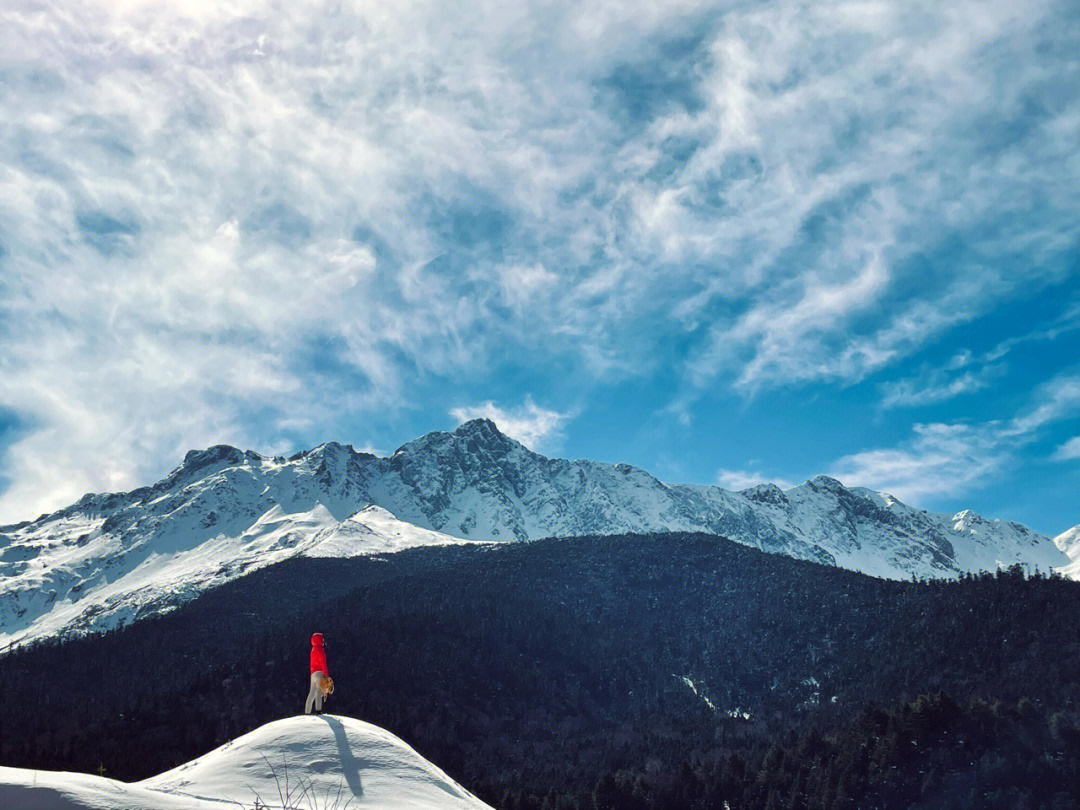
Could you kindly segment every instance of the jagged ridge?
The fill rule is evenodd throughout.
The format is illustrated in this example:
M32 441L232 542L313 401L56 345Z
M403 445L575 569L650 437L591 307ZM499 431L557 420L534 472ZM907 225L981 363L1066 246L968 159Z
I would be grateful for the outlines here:
M0 644L71 630L98 630L170 607L242 572L298 554L341 556L463 540L524 540L544 537L664 531L701 531L719 534L761 549L892 578L945 577L1019 563L1045 572L1071 561L1052 539L1017 523L985 519L968 511L949 516L912 508L889 496L819 476L786 491L769 484L734 493L714 486L669 485L630 465L546 458L501 433L491 420L465 422L456 431L428 433L383 458L332 442L284 459L222 445L187 453L182 464L156 484L126 493L90 494L71 506L30 523L0 528Z

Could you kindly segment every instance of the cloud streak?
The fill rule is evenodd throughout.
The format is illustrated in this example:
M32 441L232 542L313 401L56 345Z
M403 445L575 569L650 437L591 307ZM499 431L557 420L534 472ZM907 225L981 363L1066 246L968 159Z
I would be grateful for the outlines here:
M900 446L870 449L842 457L833 466L831 473L845 482L886 491L911 502L967 493L984 485L1014 462L1018 453L1039 439L1048 427L1075 414L1080 404L1080 377L1062 375L1041 388L1028 407L1008 420L969 424L961 423L915 424L912 438ZM1080 452L1080 442L1074 439L1061 446L1054 456L1060 460L1071 458L1072 451Z
M1069 439L1058 447L1053 456L1054 460L1065 461L1080 459L1080 436Z
M884 491L911 503L966 492L983 484L1002 469L1008 459L1009 451L993 427L956 424L915 424L913 438L902 447L876 448L852 454L839 459L830 473L850 485L864 486Z

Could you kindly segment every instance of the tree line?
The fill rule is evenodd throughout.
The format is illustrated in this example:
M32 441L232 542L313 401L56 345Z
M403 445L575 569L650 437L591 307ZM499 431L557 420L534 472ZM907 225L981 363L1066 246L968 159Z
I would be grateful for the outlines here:
M388 556L345 560L292 560L241 577L173 612L100 636L42 643L0 658L0 764L85 771L136 780L175 766L270 720L300 712L306 691L308 636L323 631L336 690L328 710L369 720L396 733L486 801L503 810L591 810L655 808L1074 808L1080 746L1080 584L1013 570L950 581L894 582L765 553L711 535L656 534L411 550Z

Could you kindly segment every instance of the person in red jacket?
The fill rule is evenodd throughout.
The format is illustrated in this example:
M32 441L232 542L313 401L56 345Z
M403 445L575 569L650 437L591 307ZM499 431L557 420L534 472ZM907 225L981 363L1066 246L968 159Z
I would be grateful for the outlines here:
M319 633L314 633L311 638L312 648L310 654L310 688L305 707L305 714L311 714L313 706L317 714L321 713L323 696L321 689L323 678L329 676L326 658L323 635Z

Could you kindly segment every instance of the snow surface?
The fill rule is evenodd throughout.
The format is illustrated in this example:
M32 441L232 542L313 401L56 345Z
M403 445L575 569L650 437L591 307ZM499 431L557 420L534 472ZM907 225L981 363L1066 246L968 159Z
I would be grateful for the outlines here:
M345 716L297 716L267 724L197 759L142 782L126 783L91 775L0 767L0 807L33 810L222 810L239 805L251 809L257 794L268 808L281 808L279 785L283 791L286 777L297 807L333 807L354 810L483 810L488 807L397 737L378 727ZM306 788L318 801L313 803L300 793Z
M318 501L310 509L288 513L277 502L245 526L225 517L226 527L217 533L205 531L206 513L229 514L239 510L219 489L209 511L180 508L166 513L165 519L141 531L142 516L130 535L103 530L104 519L74 515L19 534L27 539L0 553L0 651L16 642L68 632L104 631L154 613L166 612L218 584L294 556L343 557L392 552L411 547L470 542L399 521L381 507L367 506L340 520Z
M215 585L292 556L343 556L389 552L416 545L534 539L552 536L688 531L715 533L758 548L888 578L945 577L1019 564L1030 570L1061 570L1080 579L1080 561L1059 542L1019 524L983 518L973 513L935 514L906 505L886 493L848 487L823 475L785 491L769 483L733 493L714 486L669 485L632 466L546 458L504 435L489 420L474 420L451 432L432 432L402 446L387 459L331 442L288 458L269 457L223 445L188 453L182 464L157 484L126 493L88 495L70 507L28 523L0 528L0 651L22 641L65 633L99 631L174 607Z
M1060 570L1063 575L1073 579L1080 579L1080 525L1077 525L1054 538L1054 544L1066 554L1070 562Z

